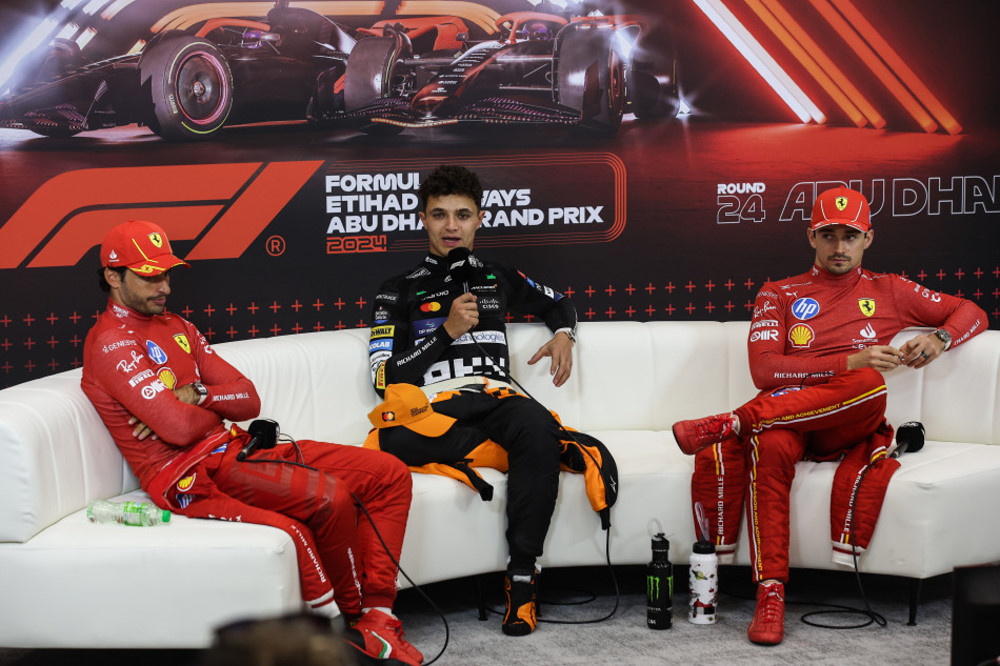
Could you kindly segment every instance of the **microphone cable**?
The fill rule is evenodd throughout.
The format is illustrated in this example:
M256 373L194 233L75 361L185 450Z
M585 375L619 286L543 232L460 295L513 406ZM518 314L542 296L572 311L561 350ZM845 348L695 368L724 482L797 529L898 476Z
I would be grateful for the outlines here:
M864 609L857 608L836 604L816 604L828 607L826 609L814 611L805 614L799 619L805 624L819 628L836 629L859 629L875 623L880 627L887 626L887 621L884 616L872 610L867 598L860 575L857 552L854 546L855 542L854 529L854 514L856 498L866 475L875 466L870 462L861 472L857 483L852 491L848 507L851 514L849 533L851 544L853 567ZM852 614L866 616L868 620L857 624L843 625L826 624L808 619L812 617L824 615L838 615L841 614Z
M607 530L605 551L607 568L615 591L615 601L611 610L605 615L601 617L581 620L568 620L537 618L538 623L573 625L597 624L611 619L618 611L621 601L621 593L618 580L610 560L610 530ZM589 598L579 601L548 601L541 599L536 600L540 607L543 604L550 606L566 606L583 605L594 601L598 598L595 593L587 591ZM490 607L487 611L499 615L504 615L505 611Z

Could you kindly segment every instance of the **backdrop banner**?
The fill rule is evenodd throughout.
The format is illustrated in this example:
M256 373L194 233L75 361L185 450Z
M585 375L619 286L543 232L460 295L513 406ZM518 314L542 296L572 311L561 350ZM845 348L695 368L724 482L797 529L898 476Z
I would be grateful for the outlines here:
M173 272L168 308L192 320L212 342L368 326L372 298L381 281L418 263L427 247L416 194L421 179L440 163L462 164L478 173L486 188L476 253L514 266L572 298L583 320L748 320L761 283L808 270L814 256L804 233L817 192L843 183L869 197L876 240L865 256L865 268L901 274L929 289L962 295L984 307L994 329L1000 321L1000 160L997 63L998 2L943 3L935 0L576 0L196 2L181 0L96 1L83 3L13 2L0 12L0 256L0 388L81 366L83 339L106 302L98 286L99 246L107 230L127 219L148 219L164 227L177 254L192 265Z

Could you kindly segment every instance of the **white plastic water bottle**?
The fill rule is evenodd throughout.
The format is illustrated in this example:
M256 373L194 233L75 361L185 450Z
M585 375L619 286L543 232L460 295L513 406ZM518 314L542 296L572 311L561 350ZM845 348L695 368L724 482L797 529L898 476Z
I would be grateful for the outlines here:
M689 622L696 624L715 624L717 619L717 609L719 588L718 567L718 558L715 546L710 540L708 522L701 502L696 502L694 507L696 519L702 537L694 543L690 557L689 584Z
M153 526L170 523L172 513L168 510L161 510L152 503L144 502L131 502L117 503L104 500L94 500L87 506L87 516L90 522L100 524L120 524L130 526Z
M707 541L699 541L694 543L690 559L689 588L689 622L696 624L716 624L719 585L718 576L718 560L714 544Z

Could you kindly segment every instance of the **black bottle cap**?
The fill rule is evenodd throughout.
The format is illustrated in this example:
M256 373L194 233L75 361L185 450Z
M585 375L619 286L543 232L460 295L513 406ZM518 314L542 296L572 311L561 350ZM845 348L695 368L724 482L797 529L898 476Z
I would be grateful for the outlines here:
M699 540L694 543L693 548L693 553L704 554L708 554L715 553L716 549L714 544L708 541Z

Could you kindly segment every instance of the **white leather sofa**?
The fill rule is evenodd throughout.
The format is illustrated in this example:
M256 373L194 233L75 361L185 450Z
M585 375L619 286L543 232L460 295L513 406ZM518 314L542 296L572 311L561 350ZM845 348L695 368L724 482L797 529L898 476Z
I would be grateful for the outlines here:
M283 532L268 527L175 517L167 527L136 528L88 524L83 509L90 499L143 494L80 387L78 369L0 391L0 645L11 647L203 647L211 643L213 627L238 618L272 616L301 610L293 544ZM674 563L686 562L694 537L689 489L692 460L678 451L669 429L674 421L728 410L754 395L746 360L747 322L581 323L573 376L562 389L551 386L545 362L529 368L524 362L549 336L541 324L510 326L512 366L516 376L537 399L560 413L565 423L600 437L614 454L620 472L620 496L611 514L610 558L614 564L639 564L649 560L648 521L657 517L670 536ZM1000 561L1000 331L988 331L921 371L900 368L889 376L889 416L894 423L917 419L925 423L928 442L921 452L905 454L890 485L876 533L860 564L862 571L923 579L951 571L954 567ZM254 380L263 398L263 411L293 437L359 444L370 428L365 415L379 402L369 383L367 328L218 344L215 350ZM505 566L503 474L485 469L496 499L485 503L468 487L444 476L417 475L401 564L417 584L500 570ZM792 491L792 566L831 570L828 509L834 464L800 462ZM558 503L541 565L548 567L604 564L605 535L588 503L580 475L563 474ZM736 563L747 563L745 536Z

